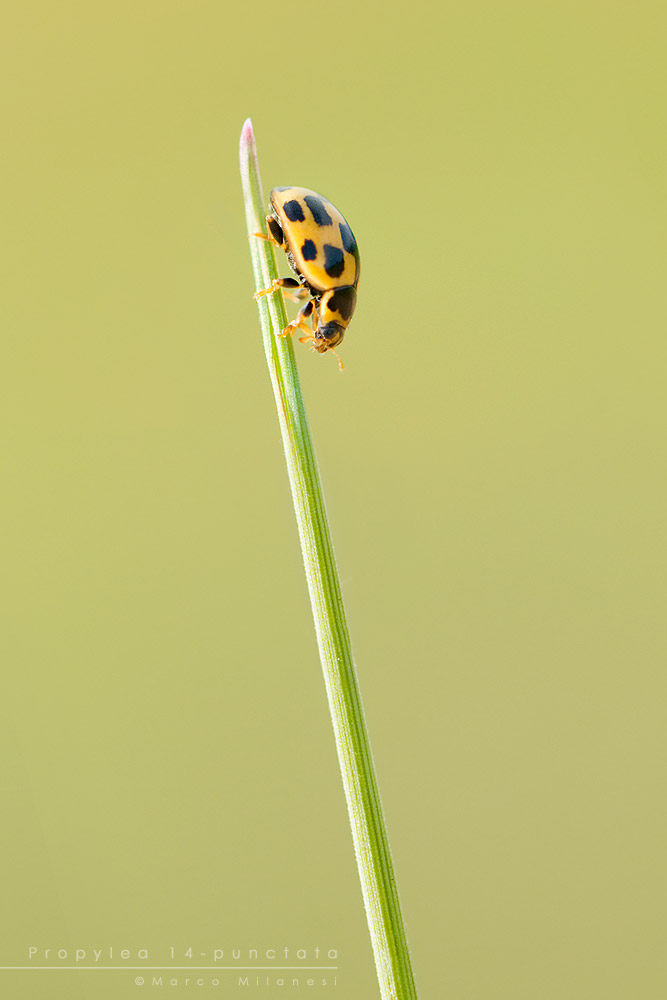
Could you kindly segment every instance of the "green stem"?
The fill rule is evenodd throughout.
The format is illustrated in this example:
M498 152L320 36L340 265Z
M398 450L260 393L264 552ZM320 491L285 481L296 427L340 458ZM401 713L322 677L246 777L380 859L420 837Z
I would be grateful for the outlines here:
M291 339L276 336L288 324L281 291L261 297L258 303L265 351L276 402L331 716L382 1000L416 1000L416 992L385 825L355 669L338 576L317 465L301 392ZM241 130L240 163L251 255L257 291L267 288L278 274L272 245L251 235L265 230L265 209L252 126L249 118Z

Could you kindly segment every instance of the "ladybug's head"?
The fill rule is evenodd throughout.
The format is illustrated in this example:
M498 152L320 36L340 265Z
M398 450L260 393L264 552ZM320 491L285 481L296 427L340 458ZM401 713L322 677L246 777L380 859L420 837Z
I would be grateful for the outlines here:
M320 323L315 331L307 336L299 338L301 343L310 343L314 351L324 354L330 351L337 357L340 370L343 371L344 366L334 347L340 343L344 337L345 327L342 325L333 321L325 324Z
M333 321L318 326L313 339L313 348L320 353L325 353L340 344L344 337L345 331L345 327L339 323Z

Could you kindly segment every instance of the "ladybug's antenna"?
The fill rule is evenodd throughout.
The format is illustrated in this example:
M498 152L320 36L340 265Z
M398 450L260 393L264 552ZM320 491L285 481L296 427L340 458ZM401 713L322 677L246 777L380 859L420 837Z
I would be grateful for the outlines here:
M344 372L344 365L340 357L337 353L333 348L328 348L331 352L336 358L337 359L340 372Z
M317 339L314 334L309 334L311 335L299 338L299 342L303 344L310 343L312 350L316 350L315 343ZM340 372L344 371L344 365L338 353L332 348L327 348L337 359ZM318 353L325 353L321 351Z

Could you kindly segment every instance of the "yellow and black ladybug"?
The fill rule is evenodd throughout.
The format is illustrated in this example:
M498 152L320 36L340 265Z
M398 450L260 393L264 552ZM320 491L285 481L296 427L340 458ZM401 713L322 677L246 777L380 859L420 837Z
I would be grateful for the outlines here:
M341 343L355 308L360 271L360 260L356 240L344 217L332 203L312 190L300 187L280 187L272 190L270 196L271 213L267 217L268 235L260 233L253 234L285 250L289 264L297 278L277 278L269 288L256 293L256 299L278 289L298 289L297 298L310 297L296 317L282 332L282 337L291 334L297 329L307 331L308 335L299 339L303 343L310 342L317 352L325 353ZM309 318L312 324L312 331L306 322Z

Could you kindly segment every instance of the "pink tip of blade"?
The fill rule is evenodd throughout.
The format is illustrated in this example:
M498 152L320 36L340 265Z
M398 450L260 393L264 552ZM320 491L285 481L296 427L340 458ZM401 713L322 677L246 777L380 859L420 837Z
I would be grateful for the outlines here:
M245 146L252 148L255 146L255 138L251 118L247 118L242 127L240 143L242 147Z

